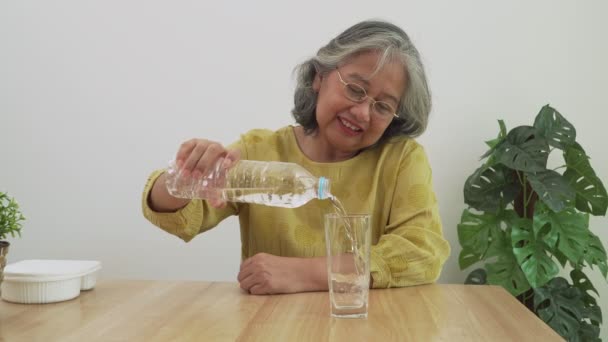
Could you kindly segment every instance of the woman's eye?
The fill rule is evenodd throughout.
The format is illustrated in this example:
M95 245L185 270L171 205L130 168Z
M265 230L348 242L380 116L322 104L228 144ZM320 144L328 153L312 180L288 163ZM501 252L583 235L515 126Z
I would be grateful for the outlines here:
M349 93L354 97L358 99L361 99L365 97L366 95L366 93L364 89L356 85L350 84L347 87Z
M376 102L376 104L375 105L377 110L382 114L393 114L393 110L391 106L389 104L382 102Z

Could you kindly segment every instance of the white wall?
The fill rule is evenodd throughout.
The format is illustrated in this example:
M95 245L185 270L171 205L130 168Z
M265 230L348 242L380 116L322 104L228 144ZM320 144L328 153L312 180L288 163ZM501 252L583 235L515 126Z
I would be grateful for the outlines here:
M426 147L432 163L445 232L454 249L440 280L445 283L460 283L466 275L457 268L459 246L455 229L463 207L462 186L467 176L479 165L478 158L485 150L483 141L496 136L498 118L504 118L509 128L531 123L541 106L550 102L577 127L579 142L586 148L596 172L608 183L608 153L604 152L607 114L605 107L608 73L607 4L603 1L445 1L441 4L422 1L352 1L335 4L325 1L308 1L297 4L258 2L178 1L0 1L0 189L16 197L27 217L22 239L13 239L9 262L29 258L70 258L102 260L106 278L143 278L236 280L240 252L237 220L232 219L187 244L149 224L141 215L140 194L147 175L170 159L181 141L193 137L206 137L229 143L246 130L260 127L277 128L290 123L293 85L292 68L349 25L366 18L383 18L397 23L409 33L424 57L435 102L429 129L420 140ZM607 218L593 219L592 228L606 244L608 240ZM592 279L601 292L604 312L608 313L608 286L597 273Z

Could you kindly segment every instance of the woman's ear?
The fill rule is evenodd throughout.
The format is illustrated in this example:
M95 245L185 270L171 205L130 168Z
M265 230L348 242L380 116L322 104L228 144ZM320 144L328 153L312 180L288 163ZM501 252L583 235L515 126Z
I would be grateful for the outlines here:
M320 89L321 85L322 77L320 73L318 72L317 72L313 80L312 87L315 93L318 93Z

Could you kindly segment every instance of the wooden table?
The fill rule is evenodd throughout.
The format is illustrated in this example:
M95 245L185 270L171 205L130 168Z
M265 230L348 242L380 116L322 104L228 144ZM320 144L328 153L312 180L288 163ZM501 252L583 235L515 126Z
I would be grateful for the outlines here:
M562 341L558 335L500 287L490 286L441 285L428 285L396 289L370 291L369 317L365 319L336 319L329 316L328 294L325 292L267 296L253 296L242 292L236 283L141 281L100 281L94 290L83 292L78 298L60 303L37 305L16 304L0 301L0 341L264 341L436 341Z

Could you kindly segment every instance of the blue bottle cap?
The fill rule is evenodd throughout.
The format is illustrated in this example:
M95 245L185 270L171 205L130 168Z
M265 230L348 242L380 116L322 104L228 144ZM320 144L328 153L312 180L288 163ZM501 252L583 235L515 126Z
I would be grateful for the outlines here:
M318 198L321 199L325 199L329 197L329 181L328 179L324 177L320 177L319 179L318 186Z

